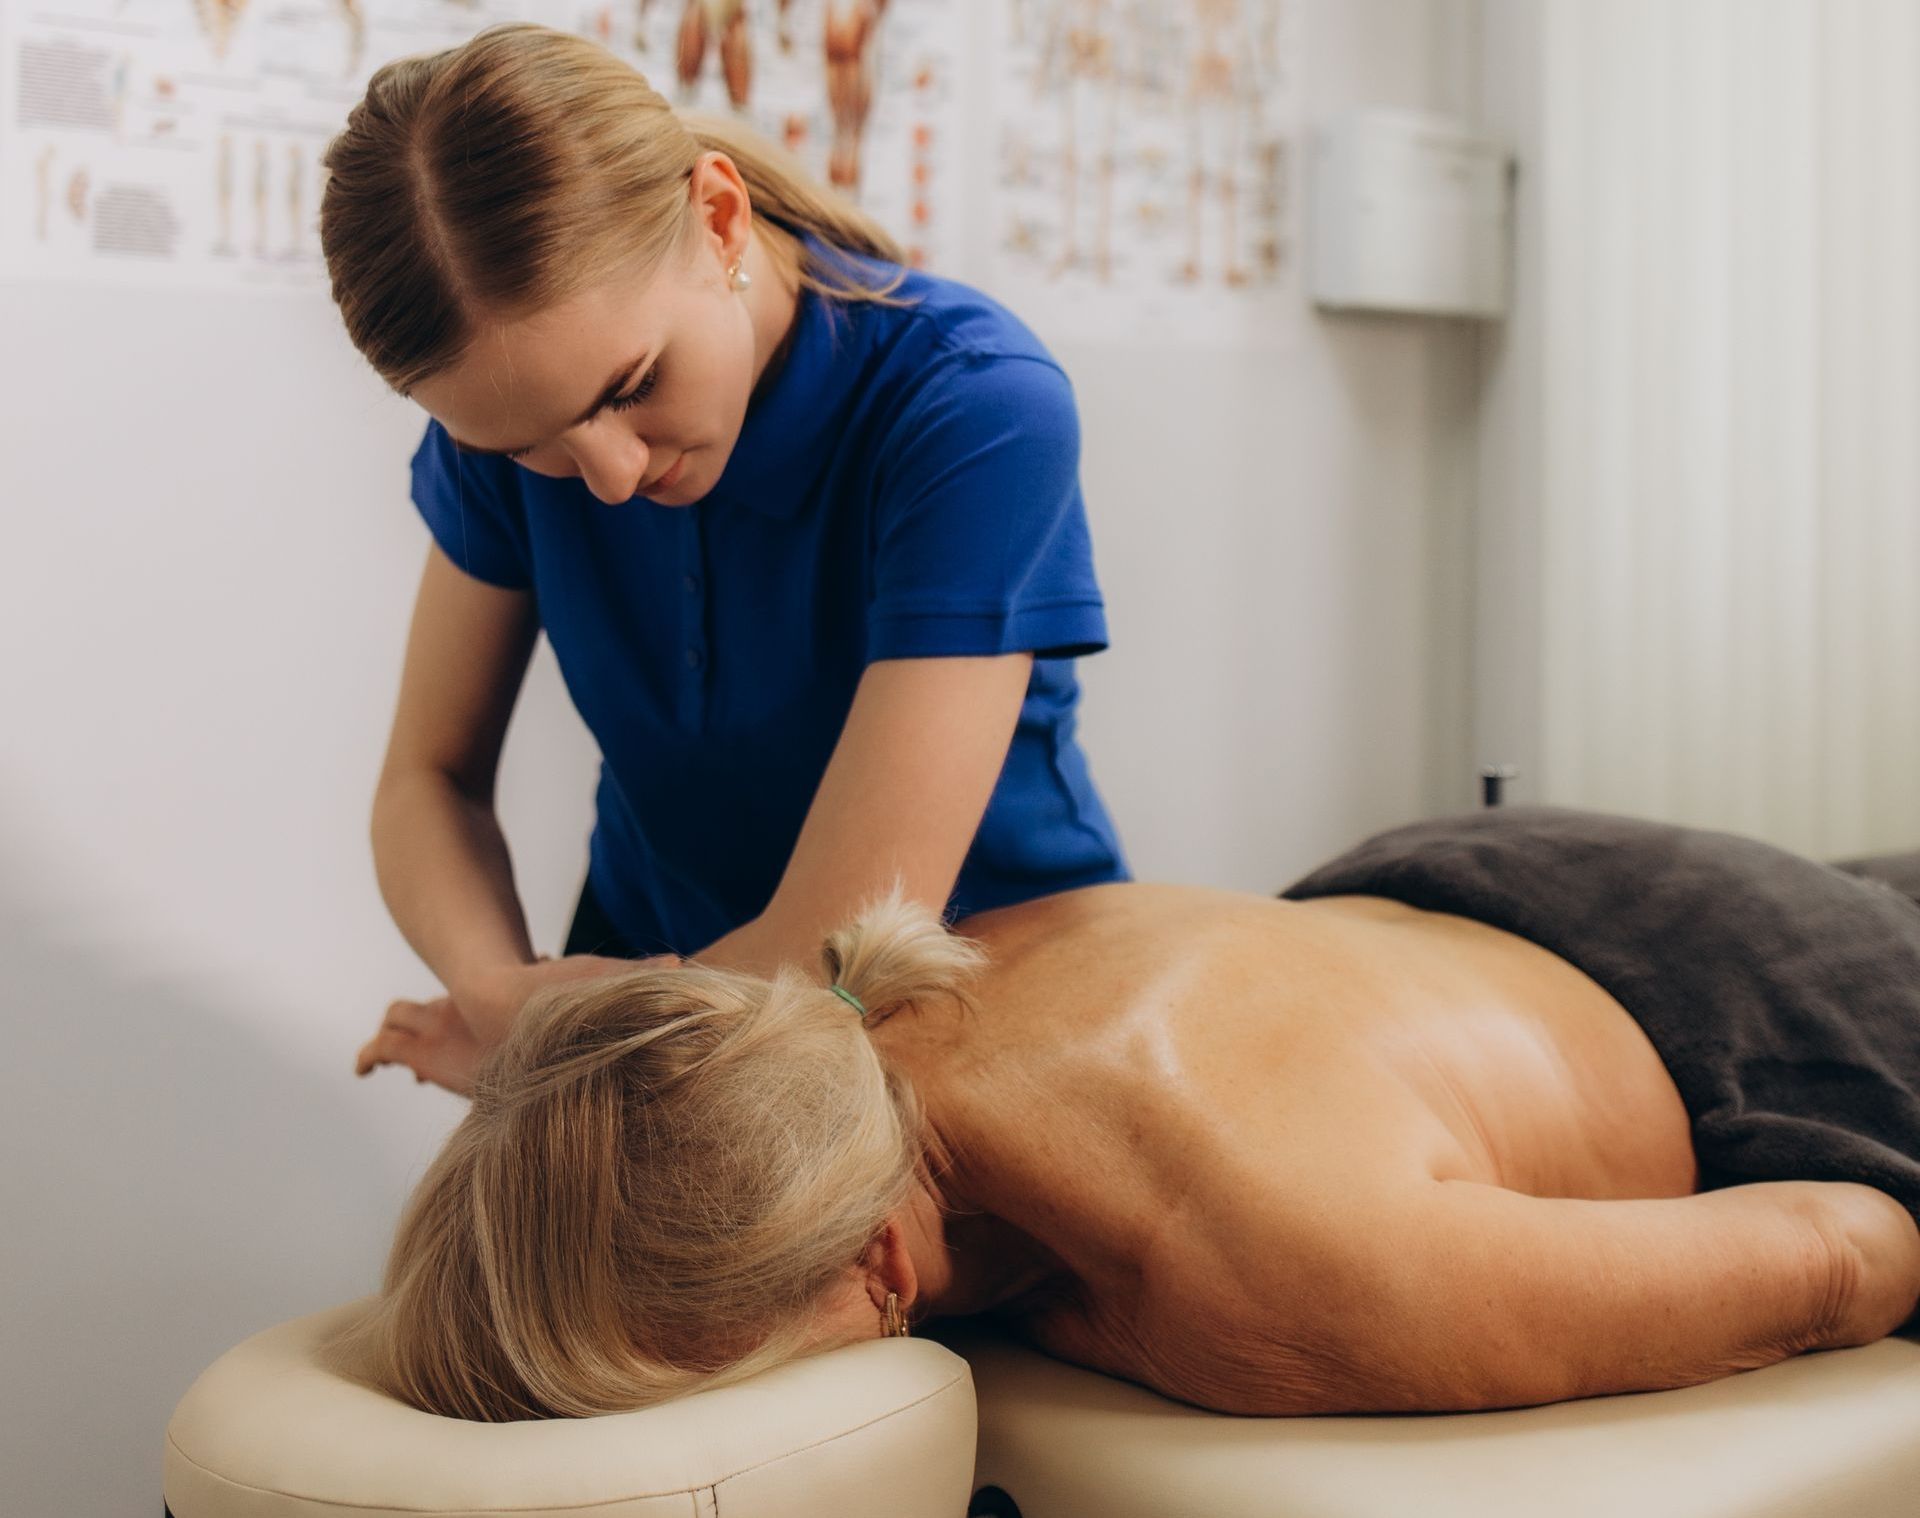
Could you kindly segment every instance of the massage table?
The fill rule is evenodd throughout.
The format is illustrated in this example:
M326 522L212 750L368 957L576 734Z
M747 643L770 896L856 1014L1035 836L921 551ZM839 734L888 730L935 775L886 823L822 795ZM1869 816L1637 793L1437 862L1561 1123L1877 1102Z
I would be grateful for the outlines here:
M974 1319L934 1324L920 1337L866 1341L652 1409L590 1418L487 1424L427 1415L322 1369L314 1349L325 1333L368 1305L363 1300L264 1330L219 1358L182 1397L167 1428L163 1488L171 1518L385 1518L513 1513L516 1518L1256 1518L1864 1518L1911 1518L1920 1511L1920 1343L1903 1338L1805 1356L1696 1387L1487 1413L1263 1419L1217 1415L1040 1355Z

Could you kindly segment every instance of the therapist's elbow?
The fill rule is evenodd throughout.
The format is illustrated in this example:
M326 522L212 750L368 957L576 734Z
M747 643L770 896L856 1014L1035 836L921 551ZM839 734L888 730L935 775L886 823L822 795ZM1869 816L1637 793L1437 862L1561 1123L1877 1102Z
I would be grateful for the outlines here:
M407 848L422 825L437 816L455 812L470 820L476 816L494 820L492 782L475 780L433 765L390 765L384 767L374 791L368 817L368 835L377 861L384 851Z

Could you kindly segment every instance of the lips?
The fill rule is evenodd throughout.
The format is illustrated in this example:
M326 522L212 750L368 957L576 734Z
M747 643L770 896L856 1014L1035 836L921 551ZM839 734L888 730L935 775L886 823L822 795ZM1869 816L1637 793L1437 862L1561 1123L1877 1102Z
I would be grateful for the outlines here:
M649 485L643 486L639 493L648 494L669 487L676 483L682 471L687 457L687 453L682 453L665 473Z

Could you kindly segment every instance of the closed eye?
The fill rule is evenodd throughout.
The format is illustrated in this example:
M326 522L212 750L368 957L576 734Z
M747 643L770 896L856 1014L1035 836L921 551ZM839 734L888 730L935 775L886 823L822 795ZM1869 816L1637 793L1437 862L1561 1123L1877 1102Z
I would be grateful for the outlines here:
M625 409L641 403L651 396L657 385L659 367L657 363L651 367L634 388L625 396L616 398L608 404L613 409Z
M614 398L606 403L608 409L623 410L640 404L649 399L657 387L660 366L657 361L626 395ZM515 460L525 457L532 449L523 449L504 454L507 459Z

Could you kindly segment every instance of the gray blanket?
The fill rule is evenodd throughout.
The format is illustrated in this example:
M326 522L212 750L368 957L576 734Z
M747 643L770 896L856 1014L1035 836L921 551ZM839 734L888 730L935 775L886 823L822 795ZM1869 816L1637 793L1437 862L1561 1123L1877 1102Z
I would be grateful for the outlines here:
M1571 962L1611 993L1639 1023L1665 1063L1691 1117L1702 1190L1761 1179L1851 1180L1895 1195L1920 1220L1920 908L1904 892L1920 892L1920 855L1829 866L1743 837L1580 811L1516 806L1415 824L1377 835L1282 892L1291 899L1362 893L1476 919L1521 935Z

